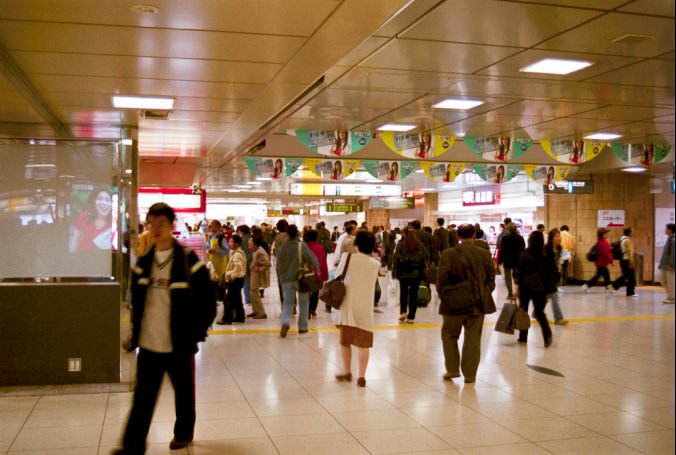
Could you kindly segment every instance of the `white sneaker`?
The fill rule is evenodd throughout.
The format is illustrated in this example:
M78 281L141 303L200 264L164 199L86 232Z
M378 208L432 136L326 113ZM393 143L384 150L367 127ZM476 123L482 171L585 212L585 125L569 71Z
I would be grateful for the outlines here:
M405 319L404 323L405 322L407 324L414 324L415 322L414 320L410 319Z
M408 313L401 313L399 318L397 319L401 322L404 322L406 320L407 314Z
M675 302L675 300L673 299L666 299L661 303L666 304L674 304Z
M634 298L639 298L639 296L636 292L635 294L633 294L627 297Z
M607 287L606 285L606 293L611 294L615 294L616 292L616 291L612 285L608 285Z
M561 287L558 287L558 292L561 293L565 293L564 287L563 286L559 286Z
M582 285L581 288L584 292L585 294L589 294L590 293L590 289L588 285L586 283Z

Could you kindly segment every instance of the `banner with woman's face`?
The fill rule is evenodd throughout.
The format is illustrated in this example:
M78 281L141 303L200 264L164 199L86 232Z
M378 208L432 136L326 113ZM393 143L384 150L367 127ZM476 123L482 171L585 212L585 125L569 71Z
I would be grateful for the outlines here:
M523 169L522 165L504 164L474 164L473 167L474 172L483 180L489 183L500 184L505 183L513 179Z
M530 179L538 183L547 185L559 181L565 180L570 170L570 166L536 165L523 165L524 169Z
M325 178L329 178L332 180L341 180L354 174L360 166L360 160L347 160L325 159L313 159L305 159L304 163L311 172L320 177Z
M275 179L279 179L290 176L297 171L299 167L303 164L303 159L299 158L257 157L245 157L245 162L250 170L257 176Z
M464 141L468 148L477 156L485 160L492 161L505 162L521 157L531 146L533 142L529 139L525 140L519 139L513 139L507 136L481 137L465 136Z
M451 148L455 141L455 136L445 135L437 135L426 132L422 133L407 133L387 131L380 134L382 141L394 152L406 158L419 159L428 159L439 156L447 152Z
M613 151L619 158L628 163L635 165L651 166L664 160L669 154L671 150L671 145L647 144L622 144L614 143L609 145Z
M361 132L349 131L345 129L332 131L304 130L290 130L286 131L287 134L296 136L303 145L312 151L324 155L336 157L343 157L354 153L360 150L370 142L372 138L372 133L368 132Z
M417 165L416 161L392 161L366 160L363 163L366 170L368 172L375 178L386 181L400 181L407 177L414 172Z
M551 139L545 138L540 141L542 147L548 155L560 162L575 165L581 164L598 156L606 144L599 141L583 141L569 136L564 138Z
M452 182L460 175L461 175L465 168L465 164L463 163L430 162L423 161L420 164L427 177L435 181Z

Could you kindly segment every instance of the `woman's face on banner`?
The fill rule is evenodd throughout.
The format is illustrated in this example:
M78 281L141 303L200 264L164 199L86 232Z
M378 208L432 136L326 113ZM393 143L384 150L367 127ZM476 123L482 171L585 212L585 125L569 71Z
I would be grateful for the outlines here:
M106 191L100 191L97 196L95 200L95 205L98 215L103 216L101 217L106 217L110 215L112 210L112 198L110 194Z

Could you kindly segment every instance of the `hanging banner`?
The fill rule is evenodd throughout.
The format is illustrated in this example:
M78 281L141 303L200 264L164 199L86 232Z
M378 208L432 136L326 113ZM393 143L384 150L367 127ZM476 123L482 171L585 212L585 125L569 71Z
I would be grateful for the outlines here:
M449 150L455 141L455 136L449 136L433 135L429 133L405 133L386 131L380 134L383 141L391 150L398 154L407 158L424 159L429 159L441 155Z
M532 181L546 185L559 181L565 180L570 170L570 166L533 165L524 165L524 170Z
M492 165L478 164L474 164L473 167L474 172L483 180L489 183L501 184L512 180L522 169L522 165L516 165L498 164Z
M483 159L491 161L507 162L514 158L519 158L532 146L532 140L513 140L508 137L479 137L465 136L464 141L468 148L475 154Z
M634 165L638 165L651 166L664 160L669 154L671 149L671 145L643 144L625 144L614 143L610 144L611 148L616 155L617 156L624 161Z
M560 162L574 164L581 164L594 158L602 151L606 144L599 141L588 141L576 140L573 138L561 138L552 140L544 138L540 142L542 147L548 155Z
M310 149L311 151L330 156L345 156L357 152L370 142L373 134L366 132L351 132L346 130L322 131L287 130L286 133L290 135L295 135L303 145Z
M462 163L443 163L422 161L420 164L427 177L435 181L452 182L460 175L461 175L466 166Z
M354 174L357 170L360 164L360 160L342 160L320 159L305 159L304 163L312 173L320 177L329 178L332 180L341 180Z
M245 161L249 169L258 176L267 178L278 179L290 176L297 171L303 162L303 159L297 158L276 158L254 157L245 157Z
M387 161L365 160L363 163L366 170L368 172L374 177L381 180L394 181L400 181L407 177L412 173L413 173L417 165L416 161Z

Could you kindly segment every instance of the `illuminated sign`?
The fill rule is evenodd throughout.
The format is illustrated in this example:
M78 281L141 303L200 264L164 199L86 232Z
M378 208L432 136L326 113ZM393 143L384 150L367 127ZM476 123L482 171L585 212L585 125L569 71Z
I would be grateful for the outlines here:
M500 193L495 192L490 190L486 190L482 191L462 191L462 202L463 206L475 206L496 205L500 203Z
M148 208L153 204L159 202L163 202L171 206L175 212L186 212L190 213L195 212L202 213L206 212L206 191L200 190L195 194L192 189L164 188L139 188L138 193L138 206L141 212Z
M362 204L327 204L326 209L327 212L340 212L349 213L362 212L363 208Z
M592 180L566 180L562 181L553 182L550 184L543 185L545 195L546 194L593 194L594 190L594 185Z
M320 196L400 196L402 189L401 185L355 184L342 184L304 183L292 183L290 187L290 195L297 195Z
M405 209L414 208L415 204L415 198L411 197L374 197L369 199L369 209Z

